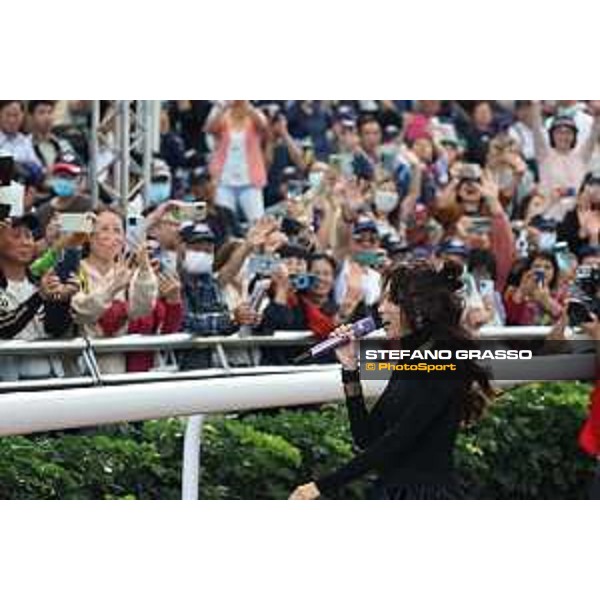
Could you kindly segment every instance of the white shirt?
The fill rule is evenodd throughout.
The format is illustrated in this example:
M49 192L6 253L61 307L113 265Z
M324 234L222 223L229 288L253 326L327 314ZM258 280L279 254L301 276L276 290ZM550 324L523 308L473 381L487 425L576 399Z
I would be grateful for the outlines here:
M368 306L372 306L379 300L381 293L381 275L376 271L368 267L362 267L362 275L361 286L365 303ZM336 281L334 293L336 302L339 307L343 301L347 292L347 279L349 272L349 261L345 260Z
M230 141L221 177L220 183L224 185L239 186L243 186L250 185L250 179L248 167L248 162L246 150L246 130L239 131L231 131L230 136Z
M0 362L0 380L11 381L22 379L45 378L56 376L65 376L59 359L46 357L32 356L3 356ZM0 290L0 303L10 312L28 300L37 290L36 286L27 279L20 281L7 280L7 287ZM43 321L43 306L31 320L13 339L22 340L39 340L47 337Z
M9 135L0 131L0 154L8 154L12 156L16 162L30 162L40 165L40 162L34 150L31 139L27 136L21 133L18 133Z

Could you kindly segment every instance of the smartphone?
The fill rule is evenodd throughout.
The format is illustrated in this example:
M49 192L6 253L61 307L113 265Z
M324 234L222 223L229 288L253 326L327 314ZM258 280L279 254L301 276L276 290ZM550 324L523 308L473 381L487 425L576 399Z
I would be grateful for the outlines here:
M12 156L0 156L0 186L8 186L11 184L14 174L14 160Z
M249 301L250 306L253 311L257 311L260 307L261 303L265 296L268 290L271 285L271 281L268 277L264 279L261 279L256 282L252 291Z
M544 270L540 269L536 269L533 271L534 275L534 279L536 283L539 287L543 287L545 282L545 274Z
M15 217L23 216L24 212L24 197L25 189L23 185L17 182L10 182L9 184L0 186L0 206L7 208L2 208L2 218Z
M181 201L176 201L173 213L178 220L182 222L187 221L205 221L207 216L207 207L206 202L201 201L192 203Z
M145 241L146 235L146 225L144 217L141 215L131 215L127 217L126 226L126 234L127 248L129 252L135 252L141 244Z
M60 213L59 218L59 226L62 233L91 233L93 226L93 217L92 213Z
M60 280L64 283L79 271L80 262L82 257L81 248L68 248L64 251L62 260L55 266L55 271Z
M469 233L478 234L486 234L490 232L491 228L491 219L487 217L471 217L471 224L469 228Z

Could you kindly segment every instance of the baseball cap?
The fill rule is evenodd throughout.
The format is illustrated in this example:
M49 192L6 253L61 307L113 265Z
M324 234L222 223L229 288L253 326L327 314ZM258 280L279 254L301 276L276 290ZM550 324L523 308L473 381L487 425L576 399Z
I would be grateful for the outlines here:
M456 239L451 239L444 242L438 246L437 251L437 255L449 255L460 256L465 258L469 256L470 251L468 247L461 241Z
M68 175L72 177L76 177L80 175L82 171L80 166L73 162L58 162L53 165L52 169L52 173L55 175L63 174L64 175Z
M165 161L161 159L155 158L152 162L152 171L151 175L152 179L164 178L171 179L171 171L168 165Z
M373 221L369 219L360 219L353 225L352 236L354 237L359 235L364 232L372 232L379 235L377 224Z
M181 238L185 243L190 244L204 242L215 243L216 238L210 227L204 223L196 223L189 221L184 223L180 226L179 233Z

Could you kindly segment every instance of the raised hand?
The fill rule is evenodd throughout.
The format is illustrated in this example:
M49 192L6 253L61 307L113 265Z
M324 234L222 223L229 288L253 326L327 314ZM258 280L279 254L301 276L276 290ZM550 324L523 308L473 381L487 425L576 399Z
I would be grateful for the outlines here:
M181 288L182 288L180 279L174 274L161 274L158 275L159 289L159 294L161 298L165 299L166 302L172 304L179 304L181 301Z
M330 334L330 338L344 338L349 342L340 346L335 351L337 359L345 369L353 370L358 367L357 356L358 346L351 325L341 325Z

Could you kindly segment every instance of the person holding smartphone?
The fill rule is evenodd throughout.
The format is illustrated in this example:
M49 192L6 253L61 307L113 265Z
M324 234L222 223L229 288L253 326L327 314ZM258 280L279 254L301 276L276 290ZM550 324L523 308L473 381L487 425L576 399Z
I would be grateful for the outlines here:
M529 257L521 274L517 285L508 287L505 296L506 317L508 325L549 325L556 321L562 314L566 300L558 285L559 281L559 268L554 254L549 252L537 252Z
M83 288L72 298L71 303L74 319L80 326L84 334L90 337L112 337L122 335L127 332L129 322L152 313L158 294L158 281L151 267L146 245L142 244L135 255L125 256L125 230L123 217L113 209L103 209L96 213L87 251L87 256L81 262L79 278ZM125 354L107 354L99 357L98 361L101 371L105 373L124 373L126 369Z
M210 166L211 173L217 183L216 203L229 208L236 214L240 209L246 220L252 224L264 214L263 188L266 184L266 173L265 158L262 145L268 133L268 123L265 115L247 100L233 100L216 107L209 117L206 126L206 132L214 136L216 146Z

